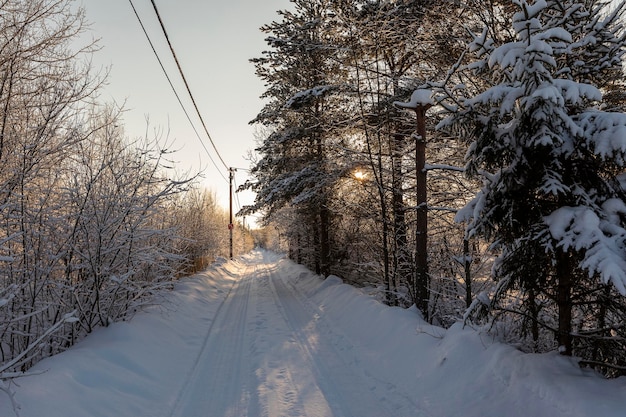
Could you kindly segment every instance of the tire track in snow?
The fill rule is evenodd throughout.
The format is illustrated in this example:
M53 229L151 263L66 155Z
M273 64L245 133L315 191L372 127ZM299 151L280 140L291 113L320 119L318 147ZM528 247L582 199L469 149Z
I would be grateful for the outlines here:
M189 385L193 379L195 373L199 363L205 352L207 347L208 341L215 323L215 317L211 321L200 347L191 367L184 378L183 383L179 389L176 396L172 407L167 415L169 417L173 417L175 412L179 407L180 402ZM226 295L220 303L215 313L215 316L219 315L226 301L230 296L237 282L234 280Z
M366 360L355 355L354 343L340 331L336 330L320 309L295 286L289 276L290 270L282 267L279 259L261 251L253 258L242 259L242 268L231 276L237 278L214 315L193 367L181 387L167 417L309 417L400 417L420 415L415 404L408 401L402 390L368 374Z
M392 417L411 417L418 416L423 417L432 415L414 400L411 394L407 393L402 387L376 376L368 369L367 364L350 354L353 349L354 345L350 339L328 319L324 317L324 311L310 300L295 284L293 280L282 276L282 282L299 301L309 314L317 319L317 328L333 341L333 347L338 356L343 358L343 363L355 370L361 377L362 381L370 387L372 397L378 396L380 402L390 405L393 409Z
M265 263L255 280L257 284L255 293L259 301L257 305L257 326L252 350L257 353L255 363L260 406L260 417L288 416L293 417L329 417L333 415L323 394L317 385L310 364L303 353L301 343L294 337L294 333L285 318L276 300L276 294L270 282L271 272L277 265Z
M387 408L385 402L378 399L374 394L378 384L367 380L364 375L359 375L355 373L333 345L332 340L333 334L329 332L319 332L319 315L312 314L297 293L286 284L282 275L270 270L269 282L274 294L274 300L284 319L289 326L314 374L319 388L323 393L335 417L393 417L397 416L396 412Z
M219 306L208 329L198 354L183 384L167 417L187 417L213 415L227 417L236 417L248 415L247 409L251 401L250 395L245 388L233 383L242 380L242 358L246 357L242 350L247 347L245 334L246 330L247 314L251 290L250 270L255 269L254 265L247 264L244 273L240 274ZM233 341L234 345L222 342L225 340ZM234 381L229 380L227 376L235 376Z

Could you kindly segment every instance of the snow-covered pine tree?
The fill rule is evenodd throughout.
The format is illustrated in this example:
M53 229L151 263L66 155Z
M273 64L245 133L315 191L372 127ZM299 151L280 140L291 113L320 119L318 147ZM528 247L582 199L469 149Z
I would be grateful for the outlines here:
M621 21L625 8L623 2L556 0L513 0L516 7L512 26L516 39L497 46L486 28L468 47L479 58L464 69L491 82L493 86L464 101L461 108L439 126L443 128L456 127L467 133L471 142L467 157L467 172L485 177L484 187L456 218L469 222L467 234L486 236L500 252L494 271L498 282L491 306L497 306L511 290L518 289L525 295L525 310L520 312L554 331L561 353L571 355L573 347L573 320L576 315L578 335L593 321L588 310L582 316L580 306L596 303L595 315L600 314L599 298L590 300L590 294L597 294L610 285L626 296L626 204L622 176L626 155L626 114L606 111L602 91L613 85L621 75L625 38ZM557 309L556 326L537 318L539 299Z
M254 205L244 208L244 212L264 211L265 222L270 221L283 209L297 213L294 223L284 228L292 243L299 245L298 240L312 238L313 254L305 260L307 265L315 268L316 272L328 275L331 269L331 228L332 218L328 203L337 177L341 175L341 167L335 163L330 142L334 140L332 115L337 107L331 104L341 76L336 59L331 59L337 50L332 46L333 24L329 0L293 0L294 11L280 11L281 19L261 28L268 34L266 40L271 49L264 52L262 57L252 60L255 65L257 75L264 80L268 88L262 97L268 99L268 103L253 122L264 125L270 132L257 151L262 157L250 171L256 179L243 185L255 191L257 195Z

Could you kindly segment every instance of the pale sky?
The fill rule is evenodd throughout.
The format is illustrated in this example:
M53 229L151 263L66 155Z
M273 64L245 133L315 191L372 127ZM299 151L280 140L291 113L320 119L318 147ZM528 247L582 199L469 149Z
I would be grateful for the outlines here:
M254 67L248 60L259 56L267 47L259 27L279 18L276 11L291 8L288 0L155 0L193 94L211 135L226 164L240 168L249 168L248 153L256 147L253 127L247 124L257 115L263 104L259 97L264 91L263 82L254 75ZM217 194L219 203L226 208L228 203L228 183L211 162L179 105L144 35L128 0L82 0L93 36L100 39L101 50L93 57L96 67L110 67L109 84L100 98L104 101L126 102L127 113L123 119L127 134L132 137L143 136L146 130L146 117L150 118L150 133L154 129L169 130L169 137L179 151L175 156L180 172L205 168L203 185ZM205 135L173 61L150 0L132 0L136 7L195 125L217 165L221 165ZM238 202L245 206L253 201L253 194L240 193ZM235 176L237 185L244 183L248 174L240 169ZM228 174L223 168L221 174L228 179Z

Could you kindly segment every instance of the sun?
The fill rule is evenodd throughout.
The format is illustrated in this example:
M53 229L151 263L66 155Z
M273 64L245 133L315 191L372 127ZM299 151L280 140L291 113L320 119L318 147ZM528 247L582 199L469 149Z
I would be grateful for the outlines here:
M354 171L353 172L353 177L357 180L362 182L363 181L367 180L368 175L367 174L367 173L359 169L358 169Z

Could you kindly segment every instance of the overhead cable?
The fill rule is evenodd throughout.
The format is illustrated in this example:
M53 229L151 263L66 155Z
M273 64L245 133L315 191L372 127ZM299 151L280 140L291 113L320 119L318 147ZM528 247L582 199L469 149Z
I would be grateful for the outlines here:
M185 115L202 146L206 152L210 160L215 167L222 178L227 182L229 182L222 172L222 170L215 161L201 137L192 120L168 74L144 25L134 5L132 0L128 0L138 21L163 72L173 92ZM224 162L218 152L218 157L223 164ZM210 143L213 143L212 139Z
M156 14L162 30L165 37L169 46L170 50L175 61L178 69L194 107L203 127L205 132L215 151L219 159L228 171L229 167L225 162L217 148L210 134L202 116L197 105L188 83L174 49L167 32L164 24L162 20L156 4L154 0L151 0L154 10Z

